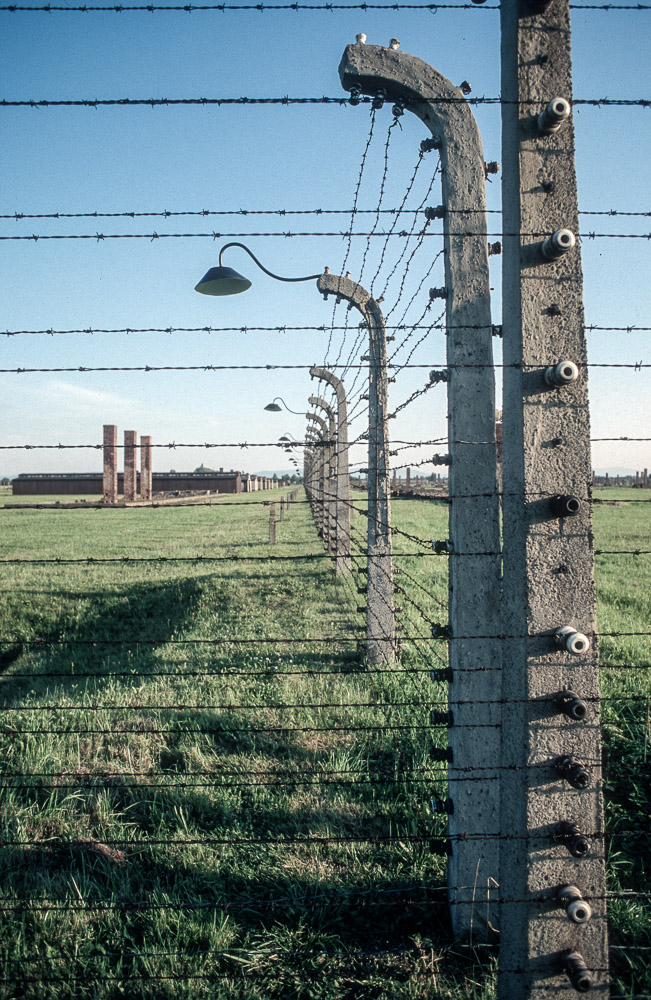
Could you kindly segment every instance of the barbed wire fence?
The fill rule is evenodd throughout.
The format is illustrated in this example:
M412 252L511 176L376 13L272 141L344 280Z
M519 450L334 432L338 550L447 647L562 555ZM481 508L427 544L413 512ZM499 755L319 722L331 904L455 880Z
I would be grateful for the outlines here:
M149 997L159 981L173 981L192 989L224 980L244 989L245 977L257 977L268 983L285 978L283 988L331 968L354 984L380 969L402 981L423 965L427 949L420 940L406 948L403 939L418 937L434 918L440 941L446 941L446 906L465 907L477 897L478 881L457 882L452 893L440 881L458 846L525 840L544 850L563 851L563 858L581 858L605 841L639 843L645 831L618 817L611 828L560 821L526 833L454 828L454 796L472 783L492 796L505 774L520 781L522 766L497 760L458 774L451 745L457 730L494 729L499 743L502 721L477 722L480 707L529 706L529 697L458 696L459 683L465 672L487 676L489 692L502 663L482 656L479 668L448 660L450 641L467 642L475 660L477 645L503 646L513 638L526 640L544 654L550 643L549 634L450 631L447 563L501 559L500 540L475 550L447 537L447 513L454 500L547 502L556 496L541 490L455 486L435 470L449 468L450 451L429 459L391 463L394 471L432 467L437 481L422 486L416 476L395 484L392 519L388 524L372 509L368 478L389 473L362 456L371 431L370 385L378 360L356 361L369 336L368 324L336 323L337 305L330 324L318 329L329 336L323 366L346 384L350 454L353 491L341 507L340 443L317 433L305 437L307 500L295 498L289 506L285 537L272 553L247 553L247 543L232 547L227 554L150 555L10 556L1 563L31 573L53 564L87 572L108 565L126 570L191 563L194 574L223 561L231 567L280 561L284 578L293 573L302 580L302 566L324 567L323 553L309 527L308 509L312 511L334 563L342 537L350 553L350 569L336 574L337 592L343 596L336 628L309 635L286 634L267 620L267 635L241 617L232 621L221 635L177 635L178 625L159 635L147 628L142 614L133 619L140 627L126 638L117 619L109 639L68 621L61 634L5 634L0 641L8 660L32 669L11 669L12 682L66 677L72 684L48 704L48 684L39 690L39 704L31 704L27 686L10 687L4 730L14 740L3 777L8 799L22 820L12 822L5 846L13 852L12 871L21 872L27 857L55 871L73 857L83 869L116 874L92 879L81 891L70 868L70 881L54 878L27 898L9 892L0 900L2 912L31 920L29 946L9 958L4 983L71 985L81 997L85 983L123 985ZM429 377L433 337L440 336L440 374L457 370L445 356L443 311L430 320L437 297L427 292L445 289L444 254L429 249L430 237L442 240L422 211L440 169L429 166L424 189L418 187L424 164L437 150L420 150L405 198L396 210L383 208L399 114L392 113L384 136L378 99L359 96L358 103L373 103L369 141L361 164L344 259L361 285L371 271L370 287L385 304L387 322L399 311L385 362L396 404L390 418L389 447L421 455L423 447L467 445L441 426L440 439L415 441L401 431L400 415L415 405L428 415L426 394L445 392L446 379ZM239 863L248 851L264 871L253 891L232 875L208 898L168 897L177 870L204 864L206 852L225 852ZM286 923L303 911L321 913L332 909L354 923L355 933L330 948L300 946L288 935L284 945L265 942L269 915ZM53 953L40 917L62 912L70 930L83 930L92 946L93 932L75 914L97 917L115 912L129 931L121 938L111 923L108 933L123 946L71 960L67 947ZM177 922L169 925L164 947L153 946L144 928L151 915L169 911L187 914L245 914L240 939L222 935L223 947L205 946L205 921L195 924L189 936ZM553 887L534 895L506 894L495 884L479 942L455 945L475 957L483 947L489 972L496 940L490 932L508 906L525 904L563 912ZM649 696L619 693L602 697L598 690L576 698L590 713L584 728L608 730L614 715L600 722L594 712L605 702L629 721L649 716ZM373 141L382 145L384 168L372 227L354 233L357 200ZM312 875L322 867L350 865L359 850L372 871L362 890L318 891ZM380 580L375 607L368 607L369 527L387 529L392 545L390 554L374 561ZM638 767L621 748L611 762L596 752L579 757L592 773L634 778ZM372 662L366 657L369 630L385 624L387 610L395 618L395 633L381 635L393 645L397 658ZM163 873L139 898L124 891L131 886L119 877L134 859ZM189 686L179 684L173 700L156 701L156 687L146 693L140 678L168 676L202 680L191 700ZM648 905L647 890L602 890L586 896L597 910L602 903ZM421 537L408 512L412 503L427 504L442 537ZM74 371L232 370L233 365L78 367ZM572 718L567 695L560 688L537 700L555 719ZM535 372L538 366L521 362L471 362L458 364L458 371L491 372L494 367ZM247 514L276 498L271 496L204 502ZM167 794L164 807L175 819L169 830L145 804L152 788ZM65 760L65 767L32 769L34 737L48 745L43 761ZM385 946L361 946L370 911L381 928ZM145 577L139 597L144 612L163 596L152 578ZM603 662L600 669L637 671L651 668L651 664L635 662L629 645L623 662ZM97 699L99 692L115 695L112 678L131 680L124 705ZM153 445L159 448L268 446L263 442L230 442ZM21 444L6 449L100 449L102 444ZM645 946L616 943L610 951L633 965ZM646 557L646 548L596 549L596 556ZM616 631L605 628L598 635L606 640L649 636L645 630ZM532 781L548 780L549 763L538 760L526 766ZM526 965L500 962L501 978L529 976ZM192 576L174 580L178 600L192 600ZM580 502L590 509L596 505L589 480L576 487ZM273 806L242 789L262 795L266 787L287 789ZM186 11L200 9L315 9L293 4L284 6L177 8ZM85 234L73 237L19 236L6 239L77 238L99 240L132 236ZM100 332L86 331L4 331L7 336ZM5 375L64 369L20 367L1 371ZM393 236L405 241L398 265L390 247ZM39 827L33 813L47 802L48 822ZM382 213L393 214L395 226L378 232ZM604 367L647 368L646 362L626 361ZM310 807L301 796L311 784L318 788ZM181 969L170 962L161 973L157 958L184 960ZM256 234L183 234L214 239ZM71 701L82 677L95 683L79 689L77 705ZM590 973L605 978L607 964L591 966ZM273 816L282 809L280 833L272 831ZM461 233L468 240L487 235L478 230ZM417 208L406 207L407 196L417 199L424 194ZM413 879L392 874L405 869L405 856ZM229 697L216 697L215 677ZM394 919L399 931L388 935L386 925ZM460 328L486 329L486 324L460 324ZM338 400L332 395L325 402L334 412ZM331 786L347 799L329 798ZM601 238L643 234L589 234ZM423 490L422 500L412 500L410 492ZM161 234L137 234L137 238L158 239ZM134 821L117 821L118 809ZM193 945L174 950L172 940ZM586 630L594 648L597 630ZM580 977L583 970L571 967L567 974ZM395 232L403 216L409 228ZM234 678L242 678L245 686L234 689ZM193 631L190 621L181 624L181 631ZM493 436L473 444L493 444ZM531 240L550 234L530 232ZM266 364L265 369L297 367ZM112 823L106 807L116 809ZM334 803L328 814L322 803ZM38 9L7 7L7 11Z

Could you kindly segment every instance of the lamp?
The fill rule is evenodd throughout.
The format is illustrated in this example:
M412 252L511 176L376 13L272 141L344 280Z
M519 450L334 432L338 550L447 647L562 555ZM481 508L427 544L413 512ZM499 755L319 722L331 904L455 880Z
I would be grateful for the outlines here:
M301 411L294 411L288 407L284 400L280 397L275 397L273 401L265 406L264 409L271 412L281 412L281 408L275 400L279 400L288 411L289 412L296 415L305 416L305 413Z
M210 269L195 287L195 291L208 295L219 296L238 294L245 291L251 287L251 281L231 268L223 266L223 253L231 247L238 247L244 250L254 261L263 272L274 279L287 282L295 282L319 279L320 274L288 278L277 275L265 268L248 247L238 242L232 242L224 245L219 252L219 265Z

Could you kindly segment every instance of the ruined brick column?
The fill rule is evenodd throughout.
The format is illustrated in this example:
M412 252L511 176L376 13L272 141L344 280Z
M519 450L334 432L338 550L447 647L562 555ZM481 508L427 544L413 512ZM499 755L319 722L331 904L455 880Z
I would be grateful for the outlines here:
M117 435L117 425L104 425L103 430L103 503L117 503L118 493Z
M151 450L152 440L151 436L141 436L140 442L141 454L140 493L142 499L152 500L152 452Z
M126 430L124 433L124 481L123 485L124 497L125 501L135 501L136 497L137 478L136 467L137 431Z

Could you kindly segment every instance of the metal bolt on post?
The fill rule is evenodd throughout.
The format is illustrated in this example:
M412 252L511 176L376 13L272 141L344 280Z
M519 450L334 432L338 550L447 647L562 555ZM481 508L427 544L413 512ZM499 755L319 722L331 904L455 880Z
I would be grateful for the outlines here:
M448 820L452 852L448 859L448 884L453 928L457 934L482 933L498 925L500 907L491 905L499 896L500 667L501 663L500 570L500 533L494 421L495 403L486 218L484 158L477 125L461 90L425 62L409 54L375 45L349 45L338 67L343 87L371 95L384 88L390 101L402 100L404 108L419 117L432 135L425 148L440 149L444 214L445 288L433 290L446 301L450 468L450 534L456 552L470 555L450 555L450 662L453 673L449 702L456 723L449 731L454 809Z
M505 235L503 261L504 404L503 409L504 628L504 699L510 703L503 715L502 835L511 839L503 850L500 878L502 897L498 994L501 1000L544 1000L586 991L603 1000L608 996L602 793L600 767L581 764L600 760L599 696L591 508L579 498L590 496L592 479L580 248L574 238L578 223L572 104L569 0L523 7L522 0L501 0L504 233L543 233L546 238ZM546 901L555 898L566 907L567 918Z

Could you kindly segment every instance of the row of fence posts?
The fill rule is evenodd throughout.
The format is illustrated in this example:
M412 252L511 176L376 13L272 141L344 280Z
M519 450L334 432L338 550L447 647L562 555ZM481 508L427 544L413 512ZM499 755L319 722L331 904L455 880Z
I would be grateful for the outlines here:
M269 508L269 544L275 545L277 541L277 531L276 502L271 502L267 501ZM279 500L279 520L284 521L289 515L289 505L296 500L297 495L297 491L290 491L285 497L281 496Z
M476 123L461 90L421 60L396 50L362 43L346 47L339 76L355 104L363 92L378 106L393 99L396 119L409 109L432 133L420 150L440 150L443 205L430 216L444 219L445 287L429 293L446 301L447 369L438 380L448 383L449 455L434 455L434 464L449 465L449 538L432 543L449 554L449 622L433 628L433 636L449 640L450 669L432 671L433 678L450 682L448 768L448 890L453 928L458 935L500 932L499 1000L547 1000L568 987L606 999L608 990L602 790L598 763L600 756L598 671L590 498L591 476L581 260L574 235L578 225L571 99L569 0L502 0L502 46L504 254L504 362L503 486L498 488L485 184L487 169ZM368 452L367 657L369 665L393 663L396 639L389 497L386 336L380 305L362 286L327 271L317 281L318 290L357 307L369 335ZM343 385L331 372L313 367L310 374L329 383L337 392L338 415L318 396L309 401L327 416L309 413L303 482L321 535L339 573L351 571L348 447ZM500 496L503 500L503 543L500 525Z

